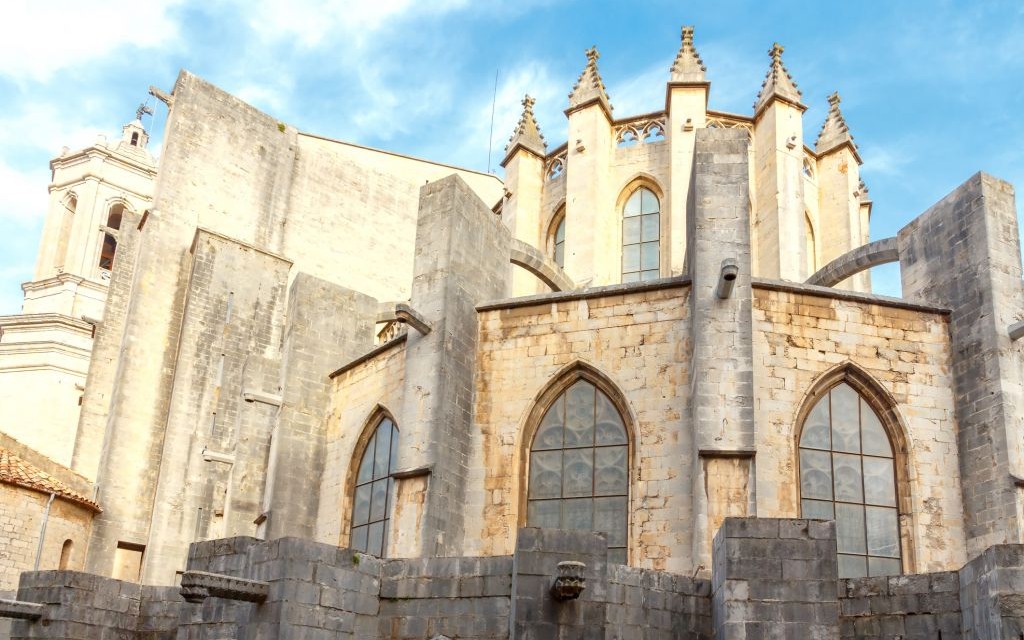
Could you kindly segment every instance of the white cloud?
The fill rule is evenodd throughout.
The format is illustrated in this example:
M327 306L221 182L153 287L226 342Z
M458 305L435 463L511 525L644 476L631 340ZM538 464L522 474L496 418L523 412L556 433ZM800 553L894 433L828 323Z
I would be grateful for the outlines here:
M311 48L327 43L342 49L360 48L371 42L376 32L385 28L397 19L418 16L439 16L471 5L470 0L432 0L428 2L417 2L413 0L379 0L372 2L365 0L291 0L286 3L279 0L258 0L254 2L243 0L240 5L253 32L266 41L287 41Z
M178 36L178 26L171 16L171 10L183 0L104 0L100 2L84 2L80 0L9 0L3 4L3 18L0 22L0 75L22 80L46 81L56 71L84 64L104 56L125 45L143 48L152 48L166 45Z
M47 193L45 187L48 176L45 166L38 169L23 171L10 166L0 159L0 185L4 185L0 192L0 219L5 225L29 226L32 218L41 218L45 213L47 205Z
M0 117L0 155L0 162L4 157L27 150L45 153L50 156L56 156L64 145L77 150L94 142L98 133L113 134L83 118L80 110L67 110L50 103L30 104L24 100L15 112Z

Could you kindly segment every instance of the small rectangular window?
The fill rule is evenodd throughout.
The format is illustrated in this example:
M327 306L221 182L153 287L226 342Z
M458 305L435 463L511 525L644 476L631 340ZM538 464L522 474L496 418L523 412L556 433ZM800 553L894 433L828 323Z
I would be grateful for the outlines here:
M137 544L123 541L119 541L115 552L112 578L120 580L134 582L139 582L141 577L142 563L145 549L144 545Z

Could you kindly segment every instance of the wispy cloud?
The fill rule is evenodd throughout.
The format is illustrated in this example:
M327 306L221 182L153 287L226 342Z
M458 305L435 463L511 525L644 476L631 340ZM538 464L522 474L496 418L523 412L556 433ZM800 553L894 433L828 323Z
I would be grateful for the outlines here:
M179 34L176 21L171 18L172 11L183 0L105 0L101 2L83 2L79 0L49 0L42 2L27 0L14 0L3 5L3 18L0 22L0 75L20 80L47 81L56 71L88 64L125 46L146 49L166 46L176 40Z

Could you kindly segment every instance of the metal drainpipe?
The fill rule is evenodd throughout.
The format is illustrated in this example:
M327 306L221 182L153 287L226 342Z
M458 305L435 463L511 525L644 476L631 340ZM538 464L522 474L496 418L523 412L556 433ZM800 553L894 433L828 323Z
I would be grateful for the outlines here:
M55 498L55 493L50 493L49 499L46 505L40 530L39 540L34 565L34 571L38 571L40 563L48 520L52 503Z

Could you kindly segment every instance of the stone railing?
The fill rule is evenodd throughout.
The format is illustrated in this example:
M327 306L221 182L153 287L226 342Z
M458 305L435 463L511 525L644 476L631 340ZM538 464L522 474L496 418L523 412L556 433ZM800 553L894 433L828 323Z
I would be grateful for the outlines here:
M753 123L751 118L731 113L714 111L708 111L706 115L706 127L711 128L738 129L748 130L748 134L753 132Z
M667 117L665 112L657 112L617 121L613 125L613 132L615 144L620 147L633 146L637 144L643 144L665 140L667 128Z
M545 164L545 178L548 180L553 180L564 176L568 147L568 142L553 150L547 157Z

